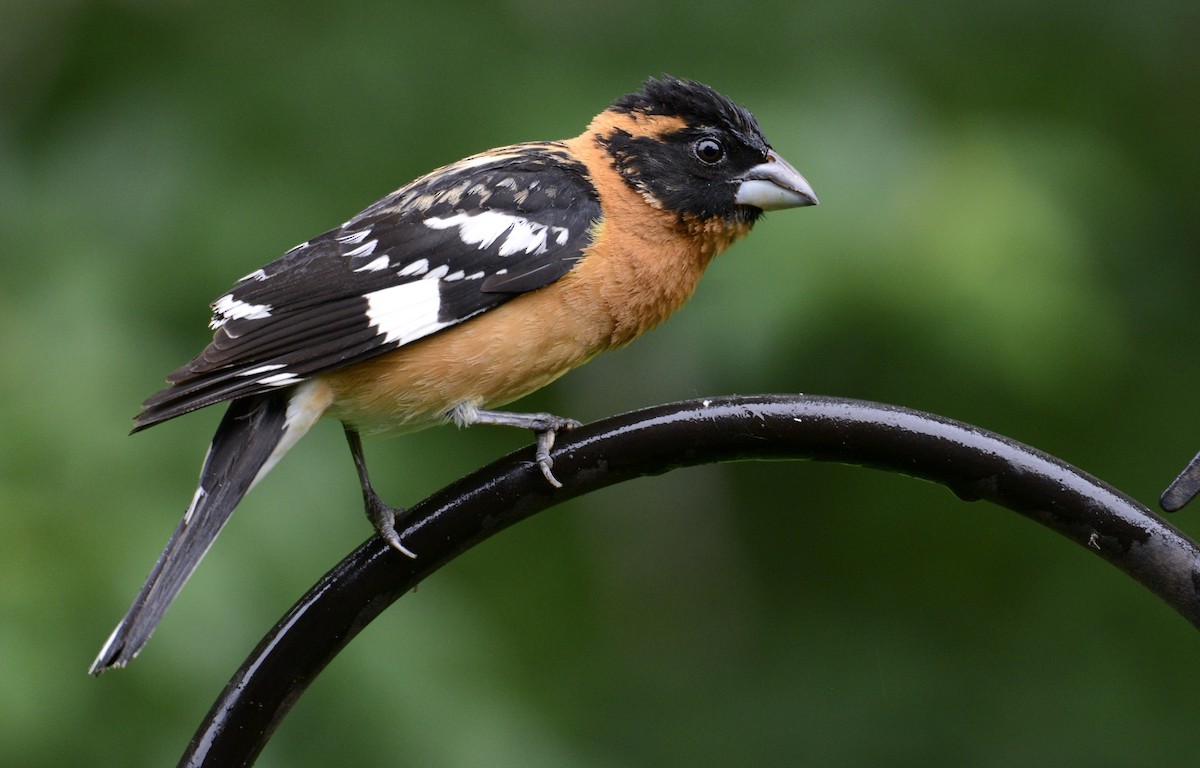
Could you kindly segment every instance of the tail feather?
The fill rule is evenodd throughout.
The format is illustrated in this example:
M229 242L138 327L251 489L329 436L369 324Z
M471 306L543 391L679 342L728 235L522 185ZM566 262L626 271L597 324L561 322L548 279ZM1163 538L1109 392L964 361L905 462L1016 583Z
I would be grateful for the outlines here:
M290 434L289 401L295 389L287 389L233 400L217 430L202 469L198 488L190 506L174 532L128 612L112 633L88 671L95 676L111 667L122 667L139 653L167 609L228 520L233 510L248 490L279 456L276 450L283 441L289 446L300 436Z

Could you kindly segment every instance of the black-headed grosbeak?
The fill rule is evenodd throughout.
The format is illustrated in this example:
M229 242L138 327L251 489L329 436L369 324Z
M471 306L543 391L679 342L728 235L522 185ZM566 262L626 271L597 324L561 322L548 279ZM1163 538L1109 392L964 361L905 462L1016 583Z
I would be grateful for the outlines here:
M371 521L383 539L408 556L394 527L398 511L379 500L368 478L358 434L407 432L440 423L512 425L537 433L537 461L548 482L556 485L549 454L556 432L578 424L555 415L491 410L543 386L604 350L623 345L664 320L690 297L710 260L747 232L764 211L817 204L817 198L802 175L774 152L751 113L702 83L669 78L647 80L641 92L621 97L574 139L520 144L484 152L431 172L381 199L342 225L287 251L281 258L245 276L212 304L214 339L199 356L167 377L170 385L144 402L134 432L217 402L231 401L208 452L193 500L131 607L90 667L93 674L128 663L143 647L159 620L246 492L325 414L343 421Z

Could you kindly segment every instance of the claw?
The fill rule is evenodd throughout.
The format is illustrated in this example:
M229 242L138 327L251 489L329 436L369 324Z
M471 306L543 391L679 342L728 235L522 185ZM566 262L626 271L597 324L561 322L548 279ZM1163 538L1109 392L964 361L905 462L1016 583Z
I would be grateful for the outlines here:
M535 458L543 475L550 485L557 489L564 486L552 473L553 461L550 453L559 430L570 430L583 425L578 420L546 415L547 419L536 427L536 445Z
M366 503L366 513L377 532L388 544L401 553L415 560L418 556L403 545L395 527L395 522L402 510L390 506L385 503L374 493L369 495L364 494L364 499Z
M546 430L537 433L535 457L543 475L550 485L557 489L564 487L552 473L553 460L549 453L553 446L556 436L556 430Z

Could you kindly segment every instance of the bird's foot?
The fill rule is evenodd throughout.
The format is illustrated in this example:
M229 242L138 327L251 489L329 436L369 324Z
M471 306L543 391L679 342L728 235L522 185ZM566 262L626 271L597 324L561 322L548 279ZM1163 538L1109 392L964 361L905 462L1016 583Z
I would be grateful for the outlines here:
M395 527L396 521L406 510L388 505L373 491L364 492L365 511L368 518L380 536L392 547L408 557L415 559L417 555L405 547L402 543Z
M448 415L461 426L467 426L473 424L488 424L519 427L534 431L536 435L535 459L545 479L555 488L561 488L562 484L552 473L553 462L550 452L553 446L558 432L574 429L582 425L579 421L554 415L549 413L519 413L481 409L467 404L463 404L452 409Z
M576 420L553 416L549 414L535 414L539 416L547 417L550 419L537 427L532 427L536 433L536 440L535 459L545 479L555 488L561 488L562 484L552 473L553 462L550 452L554 444L558 432L573 429L581 426L581 422Z

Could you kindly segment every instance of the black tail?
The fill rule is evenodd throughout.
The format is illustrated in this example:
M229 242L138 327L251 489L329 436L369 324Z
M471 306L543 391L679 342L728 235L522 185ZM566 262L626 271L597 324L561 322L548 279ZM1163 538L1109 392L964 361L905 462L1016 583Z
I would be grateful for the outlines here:
M96 676L110 667L122 667L139 653L169 606L211 545L285 433L285 422L291 388L233 400L217 430L202 469L199 485L191 505L175 530L128 612L115 629L88 671Z

